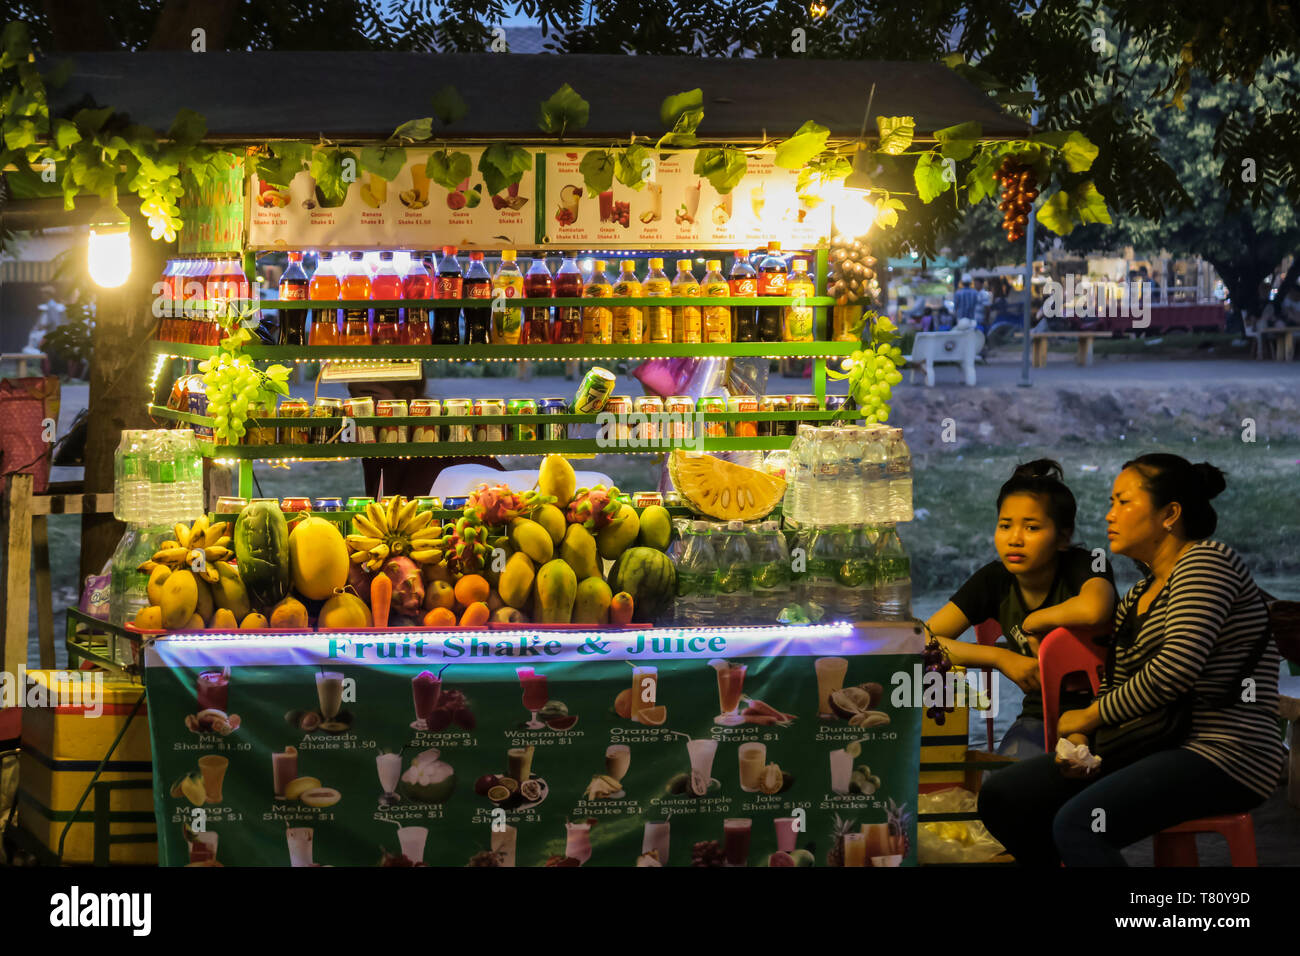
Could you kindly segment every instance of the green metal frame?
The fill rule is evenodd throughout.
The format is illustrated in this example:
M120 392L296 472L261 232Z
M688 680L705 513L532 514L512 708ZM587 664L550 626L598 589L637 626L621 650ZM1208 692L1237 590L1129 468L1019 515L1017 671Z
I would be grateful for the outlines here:
M255 361L319 362L332 360L517 361L613 360L623 358L635 360L671 357L749 357L826 359L846 356L861 347L858 342L806 342L734 343L697 344L693 343L622 345L575 344L509 345L502 344L441 346L431 345L293 346L246 345L241 351ZM149 347L154 354L184 359L206 359L217 353L219 347L170 342L152 341Z

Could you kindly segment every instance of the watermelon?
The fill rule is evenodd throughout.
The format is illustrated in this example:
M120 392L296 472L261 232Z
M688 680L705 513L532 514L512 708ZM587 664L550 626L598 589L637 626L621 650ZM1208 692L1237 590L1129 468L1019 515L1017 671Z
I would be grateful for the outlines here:
M652 548L637 546L623 552L610 570L607 581L614 594L624 590L633 597L633 617L639 621L657 623L670 608L676 593L676 570L670 558L664 553Z
M288 530L286 520L278 505L271 502L252 502L244 507L237 518L233 535L233 542L238 572L255 610L266 613L288 595L290 587L290 565L288 551Z

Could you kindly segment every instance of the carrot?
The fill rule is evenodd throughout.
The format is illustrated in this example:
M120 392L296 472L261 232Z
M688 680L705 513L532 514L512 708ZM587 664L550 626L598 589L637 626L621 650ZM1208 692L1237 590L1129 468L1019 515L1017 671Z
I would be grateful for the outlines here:
M371 608L375 628L386 628L388 624L392 592L392 583L385 573L379 571L371 581Z

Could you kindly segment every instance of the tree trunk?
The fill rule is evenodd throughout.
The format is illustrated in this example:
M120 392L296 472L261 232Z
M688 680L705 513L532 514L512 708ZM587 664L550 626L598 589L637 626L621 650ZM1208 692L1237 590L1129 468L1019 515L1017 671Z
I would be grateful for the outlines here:
M149 45L149 50L181 50L197 52L219 51L225 49L231 26L239 6L238 0L168 0L157 20ZM202 49L195 50L196 30L202 30Z
M1230 328L1243 321L1246 316L1259 316L1264 305L1259 296L1259 285L1269 273L1270 267L1253 258L1224 260L1206 257L1227 286L1232 309L1229 321Z
M1285 297L1289 289L1296 286L1300 279L1300 255L1293 255L1293 259L1278 288L1275 298L1276 301L1281 302Z
M85 452L85 490L89 493L112 493L114 482L114 456L122 430L152 427L146 409L153 358L147 347L158 322L152 311L154 284L162 272L170 246L151 240L148 222L137 214L130 213L132 265L130 278L121 288L99 292L89 382L90 424ZM124 527L111 515L83 515L82 524L80 575L97 574L113 552Z

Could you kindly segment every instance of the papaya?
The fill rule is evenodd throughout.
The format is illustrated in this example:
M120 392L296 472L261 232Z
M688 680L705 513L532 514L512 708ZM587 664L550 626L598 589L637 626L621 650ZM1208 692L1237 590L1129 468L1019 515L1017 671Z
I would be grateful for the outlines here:
M277 503L269 502L251 502L243 508L236 520L233 541L239 574L248 593L252 606L260 612L268 612L288 594L290 582L290 564L288 550L288 530L284 516Z
M666 551L671 541L672 528L670 515L666 508L656 505L651 505L642 510L639 517L640 525L637 545Z
M578 583L572 617L574 623L590 624L598 626L606 626L609 622L612 593L608 584L601 577L589 577Z
M373 618L370 608L354 593L340 588L324 603L318 617L318 627L322 629L373 627Z
M578 585L577 577L572 567L565 560L555 559L543 565L538 572L534 585L534 612L538 623L570 623Z
M535 509L532 515L532 519L546 530L550 536L554 546L558 547L562 541L567 524L564 514L555 504L544 504Z
M554 497L556 506L563 511L572 500L577 488L576 473L567 459L560 455L553 454L545 457L539 469L538 486L542 495Z
M499 598L504 606L519 608L527 604L535 576L534 564L527 554L517 551L508 560L500 578L498 590Z
M349 563L346 544L337 524L315 516L309 516L297 523L288 538L289 565L294 588L298 593L311 600L324 600L331 596L336 588L343 587L347 582Z
M237 621L242 621L252 610L248 594L237 569L227 562L216 562L219 579L211 584L212 594L215 606L228 610Z
M308 625L307 610L303 603L292 596L288 596L276 605L269 618L270 627L277 629L305 629Z
M631 595L626 592L620 592L612 597L609 612L609 623L614 626L627 626L631 624L634 611L634 601Z
M620 507L613 522L598 532L596 536L598 550L600 557L609 560L616 560L625 550L636 542L640 526L640 522L635 508L625 504Z
M517 551L521 551L539 565L551 560L554 555L554 542L549 532L535 521L523 518L515 518L510 525L509 539Z
M238 629L239 623L232 612L228 609L224 608L217 608L214 612L210 624L210 628L216 630L234 630Z
M596 540L581 524L570 524L566 530L560 551L561 558L571 567L577 580L601 575L601 564L598 558Z
M197 608L198 598L197 580L190 570L178 570L169 575L162 586L161 601L163 627L174 630L186 627Z
M670 608L676 594L676 570L670 558L662 552L649 548L637 546L629 549L622 554L611 569L607 581L613 593L627 592L631 597L638 615L643 621L656 623Z
M150 572L147 588L147 594L152 605L161 606L162 602L162 585L171 574L173 569L167 565L159 564Z

